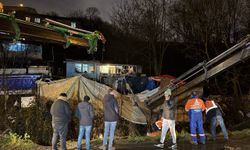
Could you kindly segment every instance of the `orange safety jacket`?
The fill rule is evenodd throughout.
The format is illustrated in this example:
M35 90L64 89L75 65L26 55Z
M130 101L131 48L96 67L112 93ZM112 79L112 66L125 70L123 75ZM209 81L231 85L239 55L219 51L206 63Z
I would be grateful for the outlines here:
M155 124L160 130L162 127L163 119L161 117L161 119L155 122Z
M214 108L218 108L214 101L212 100L206 100L205 105L206 109L206 113L210 110Z
M205 109L206 108L204 103L201 99L197 98L191 98L193 99L189 99L186 104L185 107L185 109L187 112L191 109L202 109L203 112Z

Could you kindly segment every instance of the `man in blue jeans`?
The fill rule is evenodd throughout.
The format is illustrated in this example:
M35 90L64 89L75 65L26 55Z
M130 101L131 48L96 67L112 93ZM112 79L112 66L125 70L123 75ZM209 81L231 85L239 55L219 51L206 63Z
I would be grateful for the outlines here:
M83 102L79 103L77 107L75 112L75 116L79 119L79 132L77 145L77 149L80 150L81 150L82 139L85 131L86 146L86 150L90 150L90 137L92 125L92 121L94 117L93 107L92 106L89 102L90 99L89 96L84 96Z
M228 139L228 134L225 126L224 121L222 117L222 114L219 108L217 107L220 105L216 104L213 100L207 98L203 98L204 103L205 101L206 112L206 116L207 120L210 124L211 134L212 132L212 137L215 142L216 138L216 127L218 122L220 126L224 136L225 141L229 140Z
M53 130L52 145L52 150L57 150L57 145L58 135L60 138L60 142L61 148L62 150L66 150L66 140L68 129L68 124L70 121L71 115L70 108L68 103L67 94L65 93L61 93L59 97L57 99L52 105L50 111L50 112L52 116L52 126Z
M118 109L118 105L117 101L112 92L112 89L109 89L107 94L104 97L103 101L104 117L104 130L103 145L99 147L99 149L106 150L107 145L108 141L108 136L109 134L109 139L108 150L115 150L115 147L113 147L113 143L114 135L118 118L118 114L119 110Z

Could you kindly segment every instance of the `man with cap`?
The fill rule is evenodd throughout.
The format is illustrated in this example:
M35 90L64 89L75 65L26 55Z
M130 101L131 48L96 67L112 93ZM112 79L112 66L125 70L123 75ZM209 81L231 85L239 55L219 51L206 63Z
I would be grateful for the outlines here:
M60 143L62 150L66 150L66 140L68 129L68 124L70 121L71 115L70 108L68 103L67 94L65 93L61 93L57 99L52 105L50 111L50 112L52 116L53 137L52 138L52 150L57 150L57 141L59 135L60 137Z
M170 129L170 131L172 139L172 145L168 148L175 148L177 147L176 140L175 123L175 114L176 110L175 99L171 97L171 89L167 89L164 93L165 99L164 103L162 104L161 109L163 110L162 115L163 122L162 125L162 129L160 143L156 144L155 145L155 146L160 148L164 148L164 143L167 131Z
M90 138L92 125L92 121L94 117L94 114L92 105L89 103L90 97L86 95L85 97L84 95L83 101L79 103L77 107L75 112L75 116L79 119L79 132L77 145L77 149L80 150L81 150L82 139L85 132L86 146L86 150L90 150Z

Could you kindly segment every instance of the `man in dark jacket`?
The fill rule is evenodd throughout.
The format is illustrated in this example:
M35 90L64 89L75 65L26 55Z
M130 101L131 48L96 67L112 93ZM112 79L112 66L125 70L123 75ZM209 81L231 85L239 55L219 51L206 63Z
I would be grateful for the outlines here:
M59 135L60 137L60 142L62 150L66 150L66 140L68 129L68 123L70 122L70 118L71 114L69 105L67 99L67 94L65 93L61 93L57 100L52 104L50 112L52 116L53 137L52 140L52 150L57 150L57 140Z
M77 107L75 112L75 116L79 119L79 132L77 145L77 149L79 150L81 149L82 139L85 131L86 146L86 150L90 150L90 138L92 125L92 121L94 117L93 107L92 106L89 102L90 99L89 96L84 96L83 101L84 102L79 103Z
M217 104L211 99L207 98L203 98L204 103L205 101L206 113L206 120L210 123L210 127L212 135L213 140L215 141L216 139L216 128L217 124L219 124L223 133L225 141L229 140L228 139L228 135L227 130L225 126L221 111L219 110L220 106Z
M111 145L113 145L113 141L114 135L115 130L118 119L118 105L117 101L112 92L112 89L109 89L108 92L109 93L105 95L103 100L104 118L104 130L103 145L98 148L105 150L106 150L108 136L109 134L109 139L108 150L112 150L116 149Z
M161 107L162 111L163 109L162 118L162 129L160 142L159 144L155 144L155 146L160 148L164 148L164 143L167 131L168 131L169 128L172 138L172 146L171 144L170 148L175 148L177 147L176 140L175 123L175 116L176 110L175 101L172 97L171 99L171 90L169 89L167 89L164 94L165 96L165 100Z

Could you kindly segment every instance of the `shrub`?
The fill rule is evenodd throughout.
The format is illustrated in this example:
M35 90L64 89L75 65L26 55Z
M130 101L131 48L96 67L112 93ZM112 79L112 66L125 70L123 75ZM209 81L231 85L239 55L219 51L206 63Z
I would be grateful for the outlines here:
M181 130L181 132L177 132L177 136L182 139L187 140L191 140L191 138L190 133L185 130Z
M152 137L146 136L129 136L127 140L129 141L127 142L134 142L139 143L140 142L149 141L153 139Z
M36 104L29 108L25 109L25 113L26 122L25 120L26 131L31 137L32 141L38 144L43 145L51 145L52 134L53 134L51 123L51 116L48 109L47 108L45 103L37 100L35 103L37 103Z
M21 149L30 149L34 147L35 147L35 146L30 139L30 136L26 133L25 132L24 136L21 136L15 133L9 132L11 133L6 134L2 136L0 144L0 148L7 149L17 148L17 147Z

